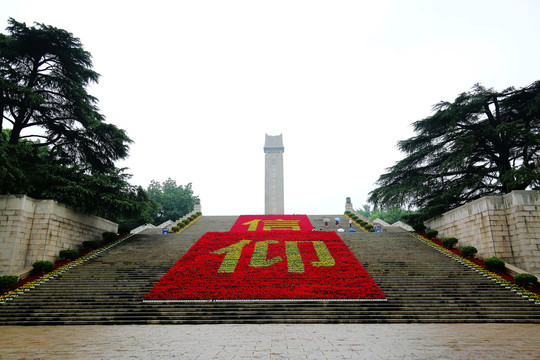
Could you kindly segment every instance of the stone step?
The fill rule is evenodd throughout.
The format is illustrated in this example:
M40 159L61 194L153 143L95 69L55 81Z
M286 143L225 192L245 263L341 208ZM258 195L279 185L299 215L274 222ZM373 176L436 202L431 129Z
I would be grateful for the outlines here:
M519 322L540 323L540 307L402 232L382 233L338 233L385 293L388 301L364 302L303 301L283 302L209 302L143 303L141 298L206 231L228 231L237 217L208 217L204 216L181 233L163 235L159 229L148 230L131 238L93 259L72 269L5 304L0 306L0 320L2 324L49 324L150 324L277 323L354 323L453 322ZM310 217L313 224L324 219L336 217L327 215Z

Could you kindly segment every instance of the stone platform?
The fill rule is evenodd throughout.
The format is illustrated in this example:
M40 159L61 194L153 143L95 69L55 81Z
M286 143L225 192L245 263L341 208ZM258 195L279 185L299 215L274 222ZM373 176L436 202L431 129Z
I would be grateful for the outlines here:
M281 324L257 325L237 325L224 325L177 326L173 325L117 326L41 326L31 327L9 326L1 328L3 334L0 338L0 358L5 359L126 359L356 359L518 359L523 360L540 358L540 347L536 336L540 331L540 325L534 324L348 324L285 325Z

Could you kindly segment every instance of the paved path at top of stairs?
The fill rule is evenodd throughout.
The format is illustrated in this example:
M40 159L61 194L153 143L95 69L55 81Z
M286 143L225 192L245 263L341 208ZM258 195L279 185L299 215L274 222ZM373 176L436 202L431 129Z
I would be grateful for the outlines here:
M386 294L389 301L375 302L296 301L292 302L231 302L143 303L142 298L179 258L207 231L229 231L237 217L204 216L179 234L162 234L157 230L149 230L136 235L90 261L69 271L25 294L0 306L0 321L2 325L112 324L297 323L458 322L523 322L540 323L540 307L516 295L402 232L367 233L360 231L353 233L338 233ZM324 218L333 216L310 216L312 223L318 228Z

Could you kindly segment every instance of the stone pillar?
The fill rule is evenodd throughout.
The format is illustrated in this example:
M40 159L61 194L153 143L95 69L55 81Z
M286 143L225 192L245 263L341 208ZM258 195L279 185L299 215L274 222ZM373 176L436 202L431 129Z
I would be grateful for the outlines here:
M353 206L351 200L351 198L350 197L346 197L345 211L349 211L354 212Z
M200 212L202 213L200 200L199 198L195 198L194 201L194 212Z
M265 214L284 214L284 191L283 168L283 155L284 149L282 135L272 136L265 134L265 144L264 148L265 158Z

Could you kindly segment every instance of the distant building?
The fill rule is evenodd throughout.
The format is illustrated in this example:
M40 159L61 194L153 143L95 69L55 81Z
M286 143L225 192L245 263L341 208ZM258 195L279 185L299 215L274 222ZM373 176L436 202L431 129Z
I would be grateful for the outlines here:
M264 147L265 159L265 214L284 214L284 188L283 165L283 155L284 149L282 135L272 136L265 134L265 143Z

